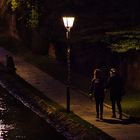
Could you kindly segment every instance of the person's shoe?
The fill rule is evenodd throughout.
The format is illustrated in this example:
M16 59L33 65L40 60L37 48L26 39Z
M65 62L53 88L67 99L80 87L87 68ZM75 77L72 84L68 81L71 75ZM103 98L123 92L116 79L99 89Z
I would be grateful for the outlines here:
M99 121L99 115L96 115L96 121Z
M103 116L101 116L100 119L103 120Z
M110 117L115 118L116 118L116 115L113 115Z

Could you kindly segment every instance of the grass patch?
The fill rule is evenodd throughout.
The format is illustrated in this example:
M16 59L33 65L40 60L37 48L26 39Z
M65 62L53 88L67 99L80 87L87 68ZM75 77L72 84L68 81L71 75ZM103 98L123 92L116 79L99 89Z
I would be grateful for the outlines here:
M122 101L122 105L124 112L132 116L134 116L140 118L140 91L135 89L130 89L130 87L128 91L127 89L127 92L125 96L124 96Z
M123 96L121 104L122 104L122 106L123 112L131 116L138 118L140 118L140 93L139 95L140 91L139 90L128 88L126 88L126 94ZM105 102L110 105L111 105L110 96L109 98L109 93L108 91L106 95Z

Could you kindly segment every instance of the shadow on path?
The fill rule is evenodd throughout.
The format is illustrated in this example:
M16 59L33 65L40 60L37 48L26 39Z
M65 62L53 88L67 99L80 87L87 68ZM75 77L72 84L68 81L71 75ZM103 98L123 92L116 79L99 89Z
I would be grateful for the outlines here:
M110 118L112 119L103 119L104 122L112 124L121 124L125 125L132 124L138 124L138 122L134 120L130 119L120 119L122 120L118 119L114 119Z

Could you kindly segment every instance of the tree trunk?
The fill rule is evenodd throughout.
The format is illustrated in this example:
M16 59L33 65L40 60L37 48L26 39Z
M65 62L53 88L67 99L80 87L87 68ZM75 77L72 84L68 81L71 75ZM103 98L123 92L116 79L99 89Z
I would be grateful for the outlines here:
M15 14L11 14L13 15L10 15L9 20L9 35L17 39L19 39L18 31L16 27L16 18Z

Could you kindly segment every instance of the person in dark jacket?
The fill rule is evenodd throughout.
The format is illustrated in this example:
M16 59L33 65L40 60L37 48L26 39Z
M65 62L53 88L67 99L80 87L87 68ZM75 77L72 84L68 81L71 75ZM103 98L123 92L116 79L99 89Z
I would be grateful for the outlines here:
M121 102L124 90L124 85L123 81L118 72L117 69L113 68L111 68L110 71L110 76L108 80L108 87L110 91L110 98L112 105L112 118L116 118L116 112L115 105L117 104L118 109L119 113L119 119L122 119L122 109Z
M90 96L94 96L96 104L96 118L104 119L103 118L103 104L105 95L104 94L104 84L102 76L102 71L99 69L95 69L93 73L93 77L91 81L91 84L89 94Z

